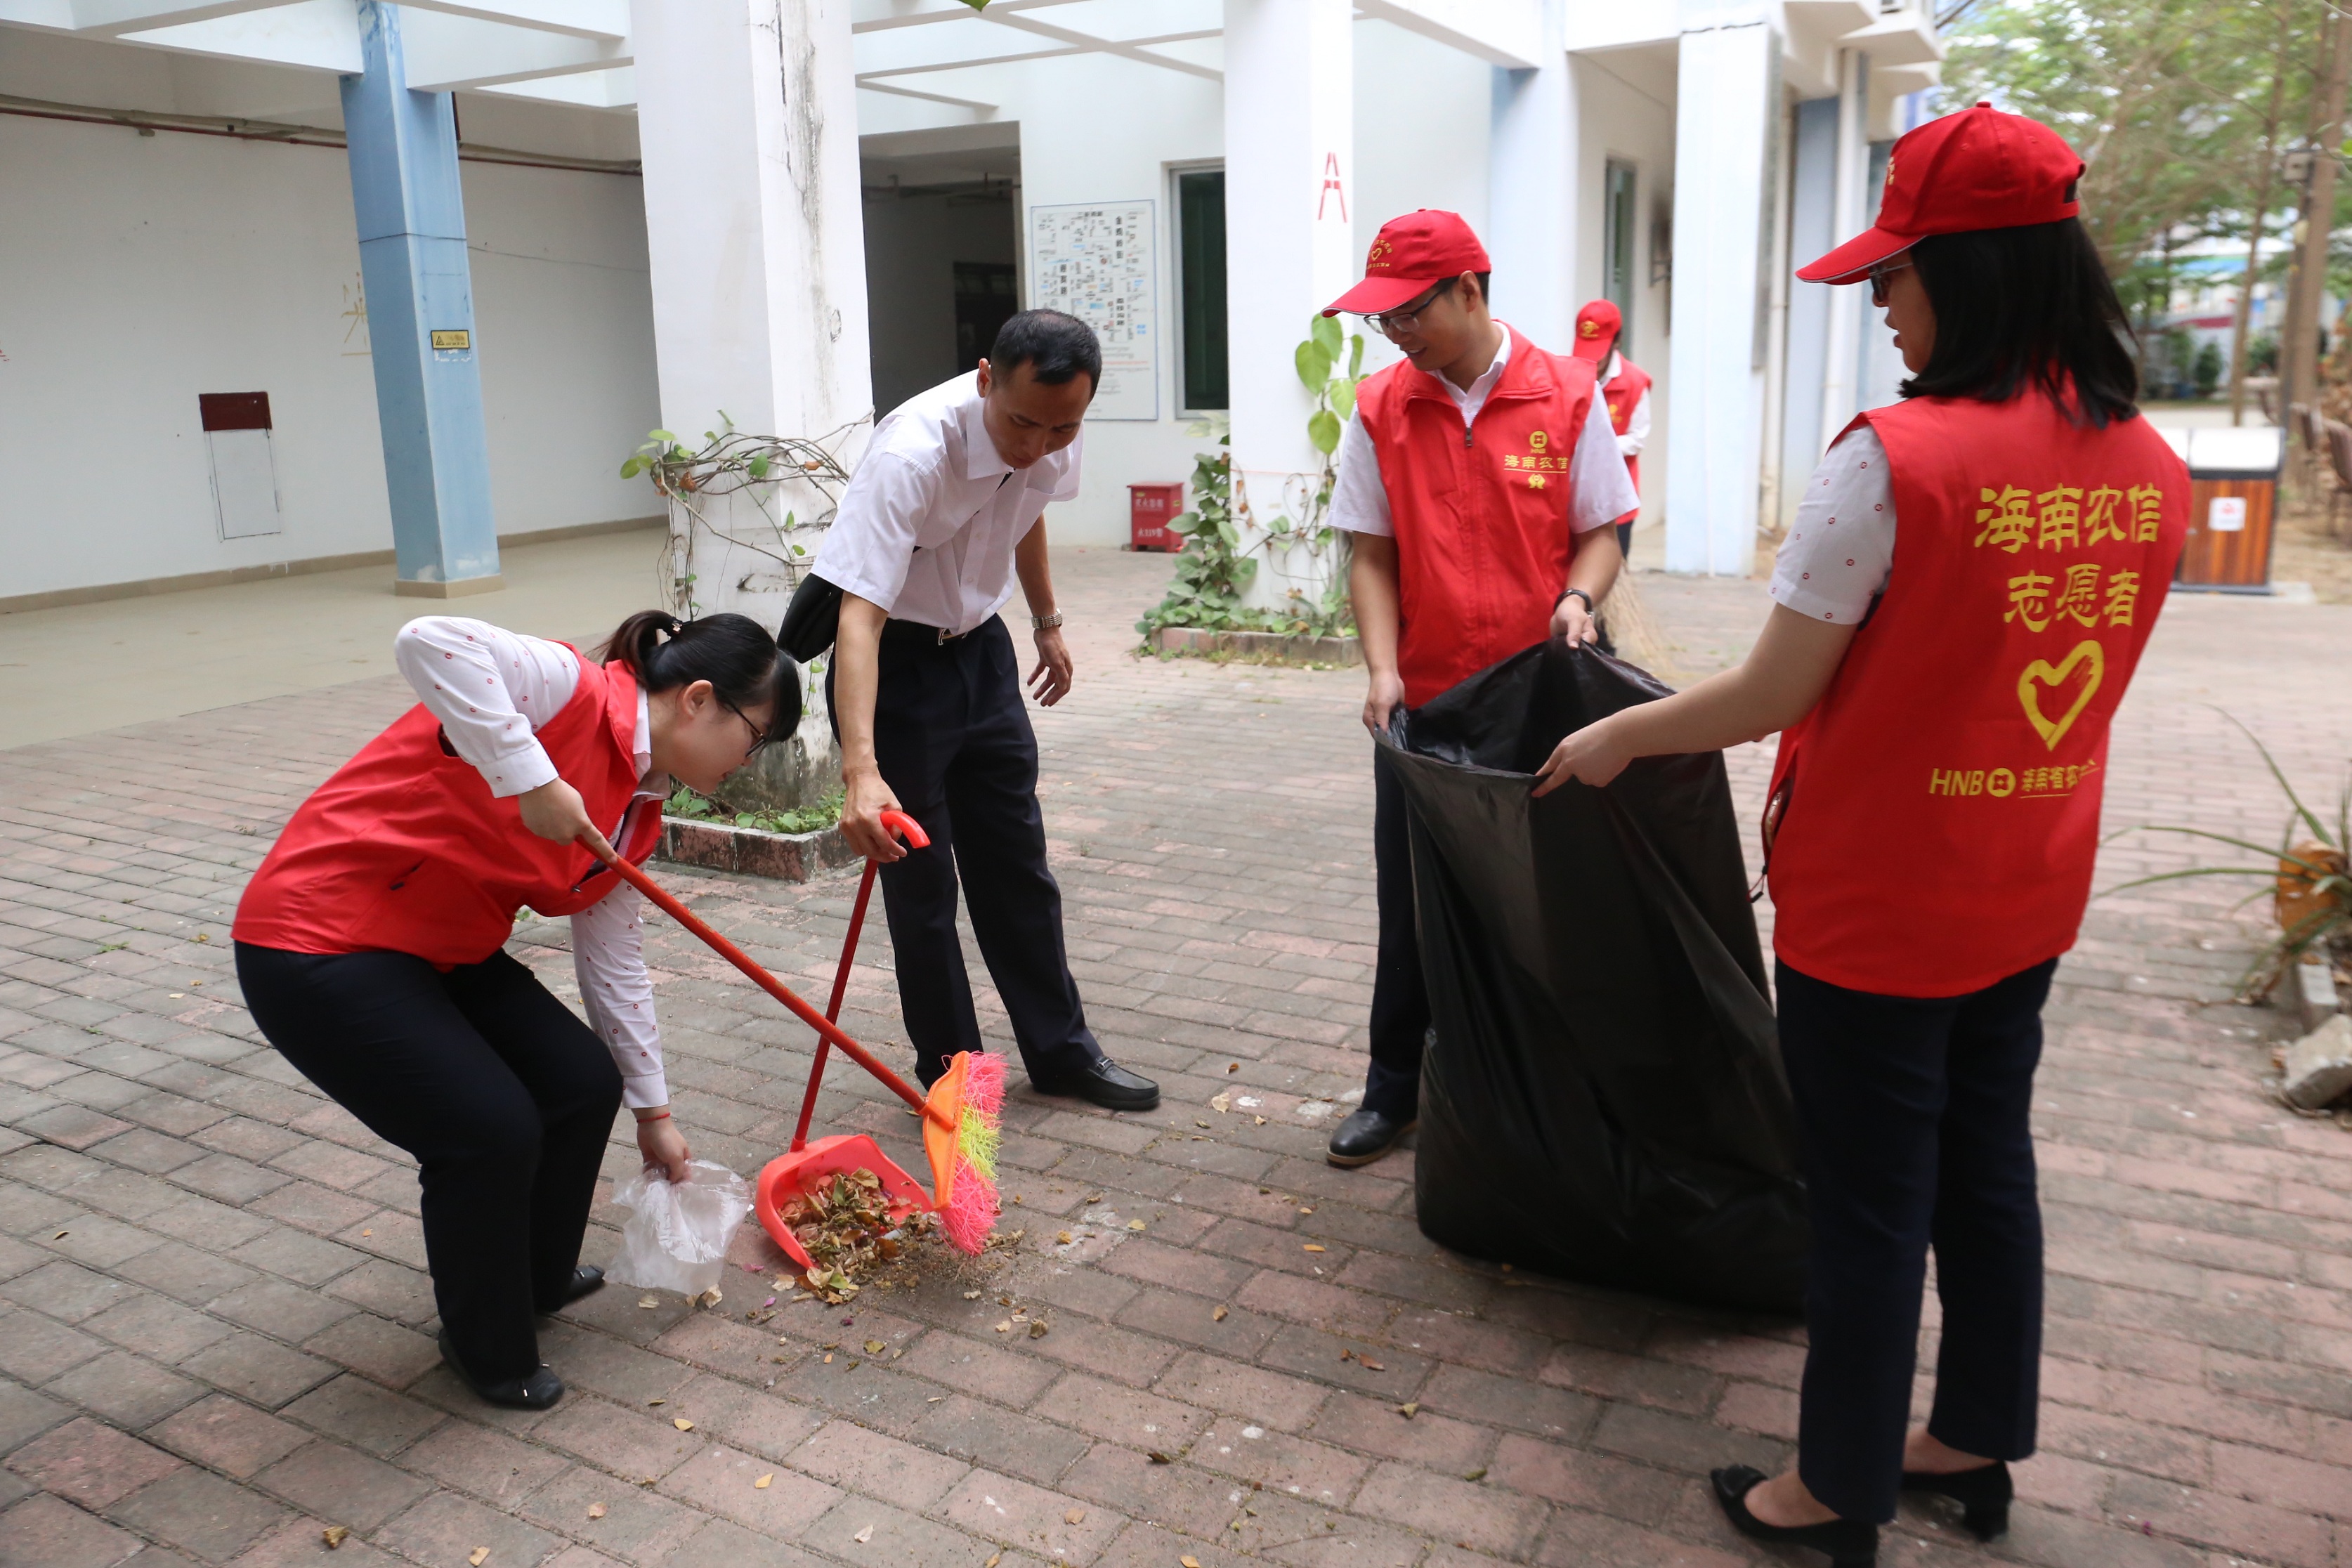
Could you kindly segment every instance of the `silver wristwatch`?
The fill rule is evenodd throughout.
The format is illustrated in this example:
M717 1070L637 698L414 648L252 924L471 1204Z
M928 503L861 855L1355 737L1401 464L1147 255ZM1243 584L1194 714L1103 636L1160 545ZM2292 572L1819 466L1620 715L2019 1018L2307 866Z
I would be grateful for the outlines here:
M1060 627L1064 623L1064 615L1057 611L1048 616L1038 616L1033 615L1031 618L1033 629L1039 630Z

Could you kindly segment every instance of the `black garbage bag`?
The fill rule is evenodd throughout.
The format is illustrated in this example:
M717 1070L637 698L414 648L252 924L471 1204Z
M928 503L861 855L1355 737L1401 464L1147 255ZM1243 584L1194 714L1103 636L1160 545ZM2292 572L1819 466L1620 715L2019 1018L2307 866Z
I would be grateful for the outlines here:
M1376 762L1400 777L1408 797L1419 940L1435 1030L1422 1074L1416 1179L1419 1225L1431 1238L1461 1253L1560 1277L1702 1303L1794 1313L1801 1308L1806 1226L1792 1117L1725 766L1720 752L1643 759L1603 790L1572 783L1538 800L1529 777L1566 732L1671 690L1635 666L1553 639L1494 666L1393 721Z

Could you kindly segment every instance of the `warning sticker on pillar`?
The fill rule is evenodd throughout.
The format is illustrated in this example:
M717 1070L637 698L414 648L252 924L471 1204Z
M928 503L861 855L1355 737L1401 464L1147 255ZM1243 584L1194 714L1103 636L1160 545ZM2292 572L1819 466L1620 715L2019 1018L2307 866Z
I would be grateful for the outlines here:
M470 350L470 329L436 329L430 334L432 349L436 352Z

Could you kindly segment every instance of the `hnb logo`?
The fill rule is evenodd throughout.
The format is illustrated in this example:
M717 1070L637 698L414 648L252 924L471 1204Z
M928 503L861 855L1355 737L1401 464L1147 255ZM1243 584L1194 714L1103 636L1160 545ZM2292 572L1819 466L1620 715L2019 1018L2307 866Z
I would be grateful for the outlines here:
M2016 775L2007 767L1990 770L1932 769L1929 794L1950 796L1973 796L1986 795L2000 798L2012 795L2016 786Z

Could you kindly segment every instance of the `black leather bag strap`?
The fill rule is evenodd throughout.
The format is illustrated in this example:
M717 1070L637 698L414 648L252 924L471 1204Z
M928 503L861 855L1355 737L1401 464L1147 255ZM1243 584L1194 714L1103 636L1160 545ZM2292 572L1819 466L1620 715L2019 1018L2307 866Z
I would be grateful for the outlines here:
M838 586L813 574L804 576L791 600L776 637L779 647L803 665L825 652L835 641L842 592Z

